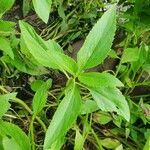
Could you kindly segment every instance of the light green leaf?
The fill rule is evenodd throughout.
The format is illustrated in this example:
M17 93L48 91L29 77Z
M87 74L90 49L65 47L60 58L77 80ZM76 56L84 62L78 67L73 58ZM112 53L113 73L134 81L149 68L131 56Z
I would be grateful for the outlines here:
M10 99L14 99L16 97L16 93L8 93L10 94L0 95L0 120L1 118L7 111L10 107L9 99L10 101Z
M83 103L81 109L81 113L82 115L94 112L98 110L99 110L99 108L96 102L92 100L86 99L88 100L83 101Z
M0 135L0 150L4 150L3 146L3 142L2 144L3 140L2 142L3 137Z
M109 57L114 58L120 58L117 56L117 52L115 50L111 49L109 53Z
M123 53L122 60L121 62L124 63L128 62L137 61L139 57L139 52L138 48L128 48L126 49L125 49Z
M11 47L10 42L8 39L1 37L0 38L0 50L2 50L13 59L14 59L14 55Z
M80 69L79 71L81 71L83 69L87 69L95 66L101 63L105 59L108 54L110 50L115 32L116 28L116 9L114 5L112 8L111 8L106 12L104 14L96 24L90 32L86 39L84 44L79 52L78 51L77 57L78 65Z
M0 20L0 34L6 36L10 35L14 30L15 23L13 22L8 21Z
M109 138L104 138L106 139L101 140L102 147L103 145L104 147L109 149L113 149L117 148L120 144L120 142L118 140Z
M0 0L0 19L2 15L12 7L15 1L16 0Z
M19 146L20 150L31 150L29 138L27 136L19 127L11 123L0 121L0 134L4 136L4 135L6 136L10 136L8 137L13 138L15 143Z
M148 73L150 76L150 64L144 64L142 67L144 71Z
M109 73L104 72L102 73L94 72L91 72L87 73L81 73L78 78L79 78L80 81L86 85L90 87L96 87L94 88L103 87L119 87L123 86L123 83L114 76Z
M9 63L18 69L19 71L27 73L33 75L39 75L48 73L46 69L44 67L35 65L36 64L32 64L29 59L24 58L20 56L20 55L16 49L14 49L14 56L15 56L14 60L7 56L3 56L1 59L7 63Z
M109 87L106 87L102 88L91 88L89 89L94 99L97 103L97 104L102 111L117 112L117 114L121 115L123 117L128 121L130 120L130 113L128 104L121 92L116 88Z
M148 138L143 150L150 150L150 137Z
M24 22L20 21L20 23L21 33L25 43L28 49L33 56L41 65L55 69L58 69L62 71L62 72L66 71L74 75L77 70L77 65L74 60L67 56L68 55L63 54L63 51L59 45L55 42L53 40L45 41L39 36L38 36L34 30L31 26Z
M110 122L112 119L111 115L109 113L101 111L100 111L96 113L94 113L93 118L94 121L101 124L102 125L104 125Z
M3 141L3 144L4 150L21 150L21 149L18 144L17 144L13 138L8 138L6 135L3 139L2 143Z
M39 17L46 23L47 23L49 18L49 14L51 9L52 0L32 0L34 8Z
M48 80L42 84L35 94L34 96L32 106L33 104L33 113L35 116L42 110L45 105L48 95L48 89L49 89L52 82L52 80L50 79Z
M85 141L83 136L80 134L79 129L76 129L75 143L74 146L75 144L74 149L75 150L83 150L84 141Z
M60 150L62 146L65 142L65 137L61 137L53 143L50 149L47 150Z
M46 133L46 135L44 143L44 150L46 150L50 149L52 145L55 141L59 140L59 138L64 137L67 132L71 126L76 120L77 117L80 112L81 104L81 99L78 87L74 84L76 83L71 83L70 86L69 91L68 89L66 95L63 99L59 105L55 113Z
M31 89L36 92L42 85L43 83L44 85L44 81L42 80L34 80L31 84Z

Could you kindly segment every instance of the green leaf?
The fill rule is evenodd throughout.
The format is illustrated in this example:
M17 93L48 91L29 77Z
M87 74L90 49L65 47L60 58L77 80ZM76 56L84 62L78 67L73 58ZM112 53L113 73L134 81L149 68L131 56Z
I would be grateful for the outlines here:
M88 100L83 101L83 103L81 109L81 113L82 115L94 112L98 110L99 110L99 108L96 102L92 100L86 99Z
M1 118L7 111L10 107L9 99L14 99L16 97L16 93L8 93L10 94L0 95L0 120Z
M12 7L15 1L16 0L0 0L0 19L2 15Z
M41 0L43 1L39 0L32 0L34 8L39 17L46 23L47 23L49 18L49 14L51 9L52 0Z
M42 110L45 105L48 95L48 89L49 89L52 82L52 80L50 79L48 80L42 84L35 94L34 96L32 106L33 104L33 113L35 116Z
M94 113L93 118L93 120L97 123L101 123L99 124L104 125L110 122L111 120L112 122L112 118L110 114L106 112L100 111L96 113Z
M61 137L53 143L50 149L47 150L60 150L65 141L65 138L63 137Z
M80 134L79 129L76 129L75 143L74 150L83 150L84 141L85 141L83 136Z
M79 78L80 81L86 85L90 87L96 87L94 88L103 87L119 87L123 86L123 83L114 76L110 74L105 72L101 73L95 72L91 72L87 73L81 73L78 78Z
M0 34L6 36L10 35L14 30L14 28L16 24L13 22L8 21L0 20Z
M94 99L97 103L97 104L102 111L117 112L117 114L121 115L123 117L128 121L130 120L130 113L128 104L121 92L116 88L109 87L106 87L102 88L91 88L89 89Z
M7 38L0 37L0 50L2 50L13 59L14 59L14 55L10 44L9 40L5 39Z
M6 135L3 139L2 143L3 141L3 144L4 150L13 150L11 149L16 150L21 150L21 149L18 144L17 144L13 138L8 138Z
M3 138L0 134L0 150L4 150L3 145L3 144L2 141L3 143L2 138Z
M11 123L0 121L0 134L4 136L5 134L5 136L9 136L10 139L11 137L14 141L16 145L17 144L19 146L20 150L31 150L29 138L27 136L19 127Z
M114 58L120 58L117 56L117 52L115 50L111 49L109 53L109 57Z
M128 48L124 50L121 62L124 63L128 62L137 61L139 57L139 52L138 48Z
M29 12L31 8L31 1L29 0L23 0L23 7L22 5L23 9L22 7L23 12L23 16L26 16Z
M114 149L120 145L120 142L118 140L109 138L104 138L106 139L101 140L102 147L103 146L106 148L110 149Z
M25 43L28 49L33 56L41 65L55 69L58 69L62 71L62 72L66 71L74 75L77 70L77 65L74 60L67 56L68 55L63 54L63 51L59 45L55 42L53 40L45 41L39 36L38 36L34 30L31 26L24 22L20 21L20 23L21 33Z
M31 84L31 89L36 92L42 85L43 83L44 85L44 81L42 80L34 80Z
M83 69L87 69L95 66L101 63L105 59L108 54L110 50L115 32L116 28L116 9L114 5L112 8L111 8L106 12L104 14L99 21L98 21L90 32L86 39L84 44L79 52L78 51L77 57L78 65L80 69L79 71L81 71Z
M148 73L150 76L150 64L144 64L142 67L144 71Z
M150 150L150 137L148 138L143 150Z
M141 68L139 67L143 67L142 66L146 61L148 57L148 52L149 54L148 50L148 46L146 44L142 44L139 49L139 55L138 60L134 61L131 62L131 68L134 72L135 73Z
M46 135L44 143L44 150L50 149L52 145L55 141L59 140L59 138L64 137L67 132L72 125L76 120L77 117L80 112L81 104L81 99L78 87L74 84L76 83L72 83L67 91L66 95L61 102L56 111L46 133Z

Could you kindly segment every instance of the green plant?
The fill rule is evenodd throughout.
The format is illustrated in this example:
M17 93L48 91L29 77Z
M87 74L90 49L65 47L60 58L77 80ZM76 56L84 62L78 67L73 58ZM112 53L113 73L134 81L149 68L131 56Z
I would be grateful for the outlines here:
M88 69L98 65L105 59L110 49L116 27L116 16L115 5L111 9L106 12L93 28L87 37L85 42L82 48L78 53L77 58L77 63L72 59L63 53L63 51L59 45L52 40L44 41L41 37L37 35L31 26L24 22L20 20L21 36L29 51L32 55L41 65L62 71L68 79L67 85L65 89L59 99L62 99L54 115L46 134L44 145L44 149L53 149L55 146L55 149L59 149L63 143L65 134L75 121L80 113L82 104L80 92L80 87L87 89L93 97L100 109L104 111L116 112L120 115L124 117L128 122L130 118L129 108L127 103L124 97L121 93L117 88L123 85L119 80L112 75L106 72L102 73L90 72L86 73L85 71ZM39 105L38 107L43 107L43 105ZM43 108L37 108L41 110ZM106 35L109 33L109 36Z
M50 10L51 8L52 0L46 0L40 1L36 0L32 0L33 5L36 13L38 14L39 18L40 18L46 23L48 22ZM12 7L15 2L15 0L0 0L0 17L7 11ZM23 10L24 16L30 9L31 1L29 0L23 0Z

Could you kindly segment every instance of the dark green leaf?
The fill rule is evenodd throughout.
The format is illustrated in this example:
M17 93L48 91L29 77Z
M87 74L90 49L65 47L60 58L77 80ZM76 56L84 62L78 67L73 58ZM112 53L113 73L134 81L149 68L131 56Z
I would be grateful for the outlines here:
M23 0L23 9L22 7L23 11L23 16L26 16L29 12L31 8L31 1L29 0Z

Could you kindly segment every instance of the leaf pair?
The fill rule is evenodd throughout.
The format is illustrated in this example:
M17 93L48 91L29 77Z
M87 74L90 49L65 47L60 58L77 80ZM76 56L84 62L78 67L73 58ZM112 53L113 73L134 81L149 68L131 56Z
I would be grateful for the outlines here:
M77 56L77 61L79 69L78 68L78 72L79 74L82 70L90 68L95 66L99 64L105 59L107 55L110 50L111 45L115 31L116 28L115 23L116 22L115 15L115 7L112 7L111 9L106 12L93 28L87 37L83 46L79 52ZM22 34L22 36L26 45L30 52L35 58L38 62L47 67L50 67L54 69L58 69L62 71L66 71L73 75L77 72L77 66L75 62L70 58L61 52L63 51L54 41L50 40L46 42L38 36L31 26L24 22L20 21L20 26ZM109 36L106 35L109 33Z

